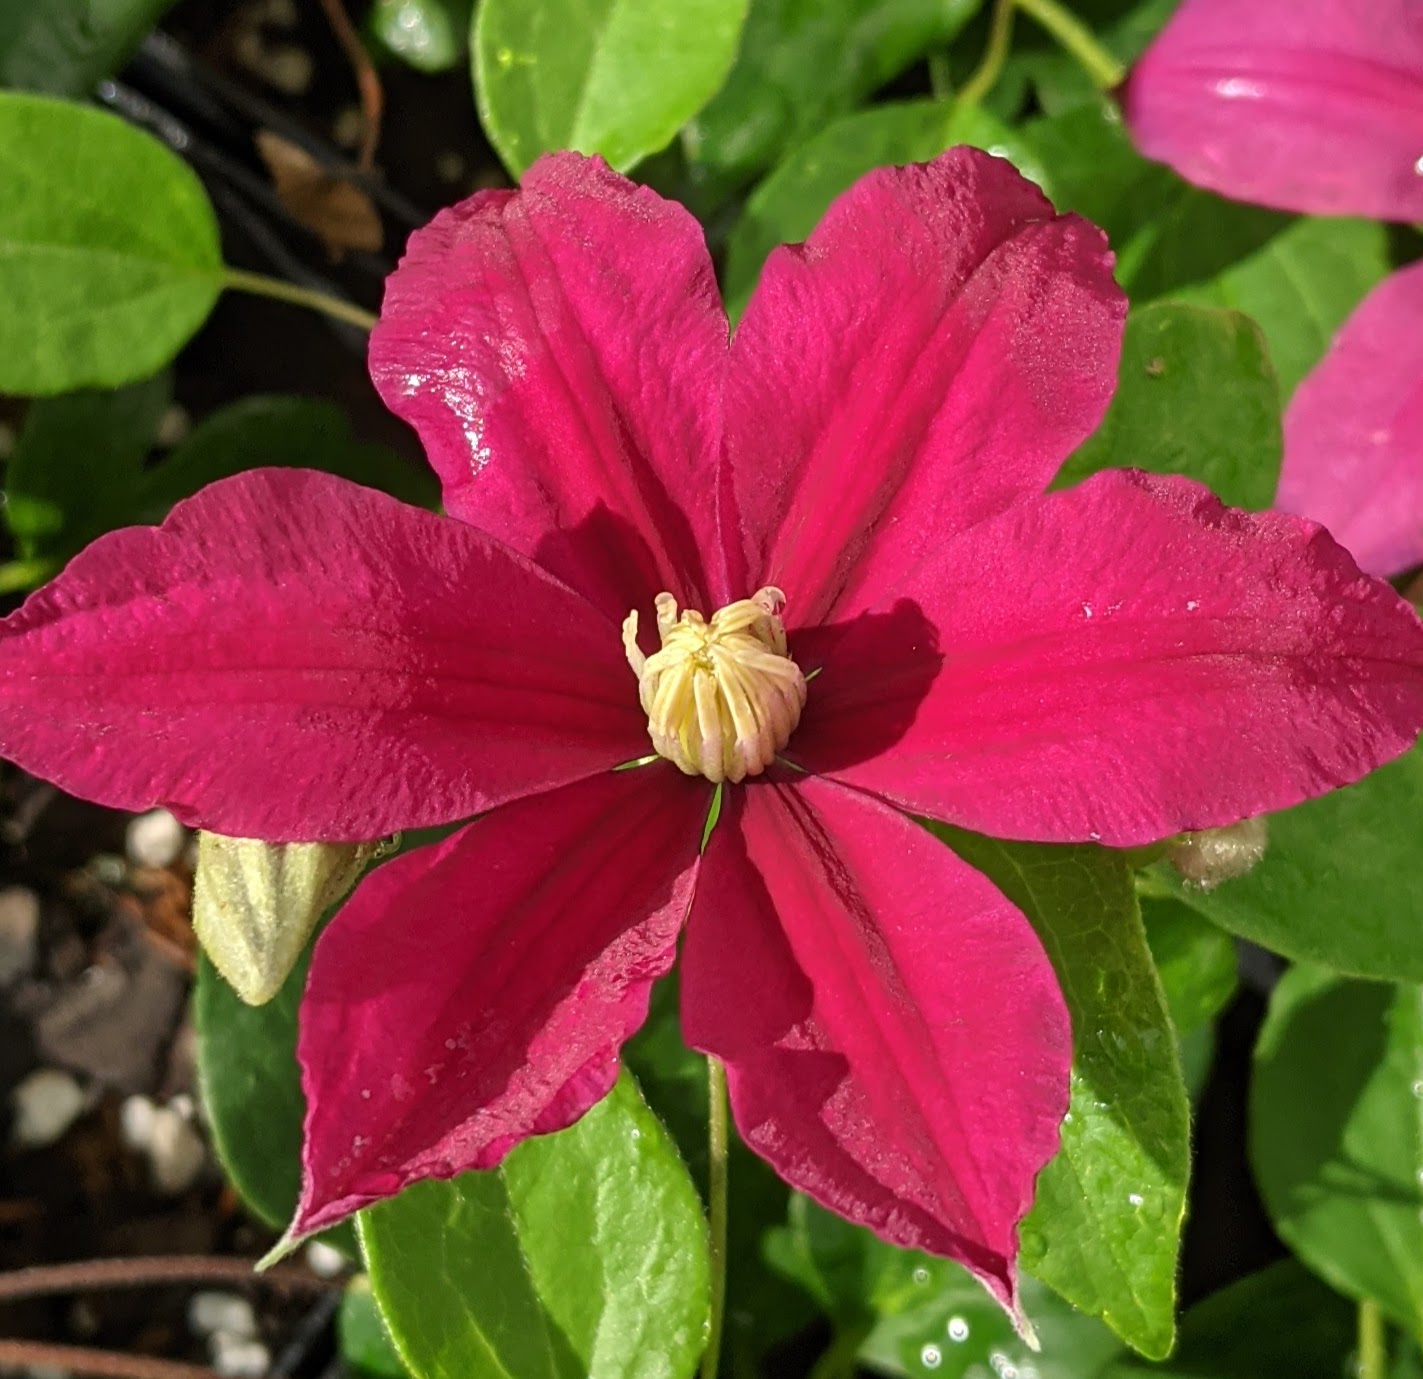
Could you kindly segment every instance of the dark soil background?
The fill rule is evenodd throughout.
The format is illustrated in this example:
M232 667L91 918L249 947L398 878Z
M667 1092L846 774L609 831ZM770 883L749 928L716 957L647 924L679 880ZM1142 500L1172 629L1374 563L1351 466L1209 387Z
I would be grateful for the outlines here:
M134 827L129 817L83 804L0 763L0 1271L53 1262L157 1255L258 1256L273 1235L247 1218L206 1151L194 1080L194 1038L187 1011L193 972L190 841L153 820ZM331 290L372 311L409 230L470 190L508 180L479 130L464 67L433 78L392 63L381 67L385 112L371 193L381 212L384 246L334 255L277 197L252 136L267 128L304 147L328 170L349 170L360 128L354 76L316 0L184 0L100 100L171 137L175 119L220 211L229 263ZM253 392L294 392L332 399L345 407L358 437L385 442L418 466L424 463L413 434L385 411L366 379L362 333L279 303L229 292L176 364L174 429ZM1279 1255L1251 1185L1242 1150L1249 1053L1263 1010L1262 997L1248 986L1223 1018L1213 1074L1198 1109L1193 1209L1184 1252L1182 1291L1187 1303ZM193 1285L73 1293L0 1304L0 1337L67 1343L206 1366L213 1360L210 1343L189 1324ZM248 1286L268 1367L226 1371L294 1376L339 1376L331 1323L335 1286L297 1294ZM135 1126L152 1114L186 1128L176 1136L189 1159L155 1170L151 1148L136 1147ZM68 1122L46 1138L24 1125L37 1074ZM822 1336L777 1352L768 1374L806 1373ZM23 406L0 399L0 422L12 437Z

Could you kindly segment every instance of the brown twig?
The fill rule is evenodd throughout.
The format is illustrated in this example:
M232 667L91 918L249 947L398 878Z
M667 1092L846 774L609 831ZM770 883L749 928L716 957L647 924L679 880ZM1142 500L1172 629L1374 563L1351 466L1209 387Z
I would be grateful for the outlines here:
M255 1260L231 1257L174 1255L90 1260L57 1265L36 1266L0 1274L0 1301L57 1293L181 1283L261 1284L282 1290L319 1292L342 1286L338 1279L323 1279L297 1266L275 1267L261 1274L254 1273Z
M0 1366L22 1368L47 1367L102 1379L216 1379L215 1371L205 1367L153 1357L75 1346L18 1340L0 1339Z
M354 72L360 96L364 125L357 166L364 174L373 171L375 154L379 139L383 107L383 89L372 60L344 8L341 0L320 0L327 18Z

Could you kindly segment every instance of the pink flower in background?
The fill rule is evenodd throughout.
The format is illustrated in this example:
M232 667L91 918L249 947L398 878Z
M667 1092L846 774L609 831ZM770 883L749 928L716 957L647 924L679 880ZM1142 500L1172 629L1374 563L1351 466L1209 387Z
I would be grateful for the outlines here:
M1128 123L1139 149L1192 181L1232 198L1293 211L1423 221L1423 3L1403 0L1186 0L1131 74L1124 101ZM1285 413L1285 455L1276 506L1323 522L1372 574L1395 575L1423 559L1423 269L1416 267L1399 272L1375 290L1346 323L1324 360L1300 386Z
M1149 157L1168 164L1187 180L1236 199L1292 211L1320 214L1349 214L1404 221L1423 220L1423 5L1407 0L1185 0L1132 72L1123 101L1128 124L1138 148Z
M1285 414L1285 455L1276 503L1281 510L1311 517L1327 526L1367 572L1392 577L1423 562L1423 262L1395 272L1370 293L1345 324L1324 359L1300 385Z
M836 202L807 244L776 251L733 339L696 221L593 160L563 154L537 163L520 191L479 193L413 237L370 345L377 388L424 440L451 515L437 518L339 480L300 471L258 471L210 487L156 528L107 535L0 627L0 749L70 790L127 809L163 802L193 826L273 840L356 840L487 813L487 817L371 873L318 943L303 1007L300 1052L309 1106L299 1236L425 1177L495 1164L520 1139L569 1124L605 1093L683 932L682 1017L688 1043L724 1059L740 1131L789 1183L894 1241L962 1259L1013 1309L1017 1229L1067 1104L1070 1025L1051 967L1026 918L902 810L1006 837L1132 845L1282 807L1356 778L1411 746L1423 722L1423 630L1410 609L1308 521L1228 511L1194 483L1122 472L1045 494L1061 462L1099 422L1113 386L1123 310L1102 237L988 155L958 149L925 166L872 173ZM699 851L714 778L728 783L719 824Z

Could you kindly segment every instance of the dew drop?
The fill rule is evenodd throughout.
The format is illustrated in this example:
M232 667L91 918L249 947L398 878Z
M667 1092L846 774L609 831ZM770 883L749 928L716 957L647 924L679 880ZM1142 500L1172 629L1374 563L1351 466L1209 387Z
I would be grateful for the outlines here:
M1423 1080L1417 1080L1412 1083L1411 1090L1413 1095L1418 1098L1423 1099Z
M370 1100L372 1095L371 1089L367 1088L362 1088L360 1094L361 1098L364 1100Z
M961 1316L955 1316L949 1319L947 1326L947 1333L951 1341L958 1343L964 1342L968 1338L970 1331L968 1322Z
M640 1140L642 1132L639 1128L633 1127L630 1132L630 1138L635 1142Z
M1420 156L1415 163L1413 169L1415 173L1420 176L1423 176L1423 156Z
M920 1361L926 1369L937 1369L942 1361L942 1354L937 1345L927 1344L922 1347L920 1354Z
M1191 612L1196 611L1199 607L1199 601L1194 599L1186 601L1186 611Z
M1143 1203L1144 1199L1142 1195L1137 1193L1130 1193L1128 1199L1129 1203L1135 1207L1140 1207Z
M921 1285L927 1284L930 1278L929 1271L924 1266L918 1266L913 1271L912 1276L914 1283Z
M1088 602L1084 602L1080 605L1083 617L1090 620L1094 615L1094 610L1092 604Z

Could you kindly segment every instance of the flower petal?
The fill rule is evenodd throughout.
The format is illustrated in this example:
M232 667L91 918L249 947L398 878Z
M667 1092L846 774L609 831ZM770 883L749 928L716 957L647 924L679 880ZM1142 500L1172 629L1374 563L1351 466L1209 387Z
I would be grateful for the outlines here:
M961 147L927 164L872 172L836 201L805 245L782 247L771 256L733 341L727 388L727 444L738 506L745 517L746 589L772 583L787 591L787 621L810 626L832 613L845 617L887 597L904 572L945 537L1042 490L1069 453L1098 425L1114 388L1125 302L1114 282L1102 233L1076 217L1055 217L1048 200L1007 162Z
M571 1124L612 1087L620 1046L645 1020L652 982L669 970L695 881L700 836L711 793L661 763L653 767L612 773L503 808L433 847L405 854L370 874L318 942L301 1011L298 1054L308 1103L303 1191L290 1237L306 1235L419 1179L493 1166L522 1139Z
M1126 847L1280 808L1354 780L1410 747L1423 724L1423 623L1385 583L1362 576L1348 554L1315 525L1290 516L1228 511L1198 483L1128 471L1106 471L1071 489L1020 506L948 543L904 589L905 601L921 606L938 636L891 639L896 627L917 624L882 616L800 636L791 648L805 670L821 664L789 756L908 808L995 836L1048 841L1095 840Z
M895 1243L947 1255L968 1265L1010 1310L1015 1306L1016 1225L1031 1203L1035 1176L1057 1147L1059 1123L1067 1107L1071 1041L1069 1018L1049 961L1029 923L991 884L926 831L875 800L811 777L786 785L761 784L730 793L705 855L684 951L682 985L684 1033L689 1043L726 1062L733 1109L744 1138L791 1185Z
M405 258L387 284L381 319L370 340L371 375L388 406L416 428L442 481L446 509L538 561L617 619L663 590L708 613L707 596L722 604L724 579L702 567L713 546L712 508L728 329L701 229L688 212L609 170L600 160L569 153L544 157L527 172L520 191L485 191L444 212L411 237Z
M1423 14L1414 0L1186 0L1131 74L1124 104L1128 123L1139 149L1194 183L1238 199L1298 212L1360 215L1405 221L1423 218Z
M1366 571L1389 577L1423 561L1423 266L1422 262L1396 272L1375 289L1347 320L1322 363L1301 383L1285 416L1285 455L1276 506L1324 523Z
M101 538L0 626L0 753L80 796L126 810L165 804L189 826L270 841L368 841L393 831L465 818L501 802L600 772L646 751L645 726L615 626L544 572L478 531L328 475L278 469L253 471L211 486L176 508L162 527L124 529Z

